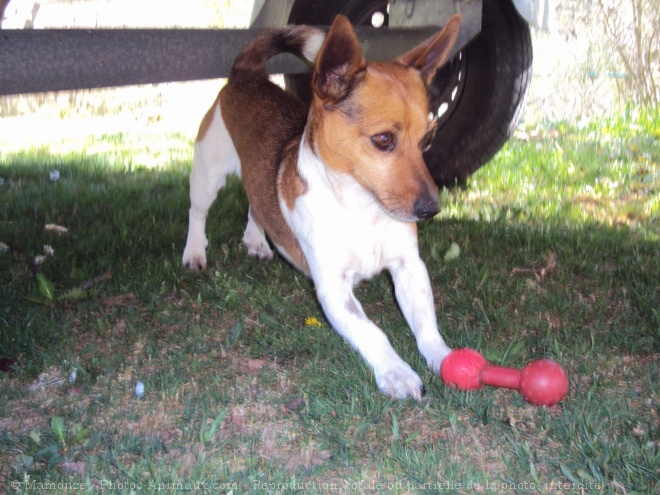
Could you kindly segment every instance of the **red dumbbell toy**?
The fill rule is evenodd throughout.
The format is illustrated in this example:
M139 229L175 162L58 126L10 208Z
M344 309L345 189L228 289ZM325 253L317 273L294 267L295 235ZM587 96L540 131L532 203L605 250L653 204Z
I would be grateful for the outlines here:
M452 351L443 361L441 367L441 378L447 385L464 390L470 390L478 388L484 385L488 385L519 390L525 400L534 405L550 406L562 401L568 392L568 379L566 373L559 364L552 360L544 359L533 361L523 368L519 369L492 365L476 350L466 348Z

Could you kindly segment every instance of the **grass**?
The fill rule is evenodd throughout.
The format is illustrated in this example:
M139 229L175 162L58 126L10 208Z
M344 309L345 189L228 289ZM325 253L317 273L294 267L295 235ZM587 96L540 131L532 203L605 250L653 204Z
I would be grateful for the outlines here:
M444 210L435 220L420 224L420 247L433 281L439 325L451 347L474 346L496 363L519 367L534 358L549 357L561 362L570 375L570 396L558 406L543 409L529 405L515 392L487 388L465 394L445 387L425 366L394 302L390 279L383 274L356 290L368 314L388 333L396 349L422 375L428 394L421 403L392 401L378 393L369 369L330 328L314 298L312 284L280 260L266 262L248 258L240 245L247 205L241 186L233 181L219 197L209 217L209 270L192 275L179 264L187 229L189 140L173 134L150 153L170 157L169 164L150 169L137 159L149 143L121 134L102 137L103 147L91 140L80 152L54 153L45 148L0 154L0 239L8 248L0 257L0 356L17 370L0 374L0 483L9 493L56 492L181 493L196 489L224 493L659 493L660 222L660 113L634 110L580 129L565 123L528 131L526 140L514 139L462 188L443 192ZM459 258L445 261L445 254L454 241L461 249ZM34 262L46 244L54 250L41 265ZM66 227L66 234L44 229L46 223ZM48 179L53 168L61 172L58 182ZM136 383L144 383L144 396L136 397Z

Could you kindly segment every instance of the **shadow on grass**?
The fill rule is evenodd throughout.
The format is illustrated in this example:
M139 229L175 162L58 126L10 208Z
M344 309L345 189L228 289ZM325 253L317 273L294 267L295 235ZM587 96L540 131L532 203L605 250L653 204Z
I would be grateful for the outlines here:
M105 163L97 158L62 159L40 155L0 164L0 239L8 248L0 257L0 355L18 360L19 372L1 376L7 400L0 408L3 442L13 453L19 444L24 457L4 453L5 477L17 480L22 470L41 478L66 479L76 473L73 459L83 459L85 476L114 480L127 476L138 481L180 479L222 480L259 493L256 481L284 482L294 476L337 484L348 494L354 483L377 480L393 483L393 494L426 489L418 484L453 482L455 491L467 490L467 484L526 480L538 487L556 481L601 483L607 493L657 486L658 475L649 468L657 457L658 422L647 401L658 394L657 358L660 344L660 245L634 230L591 224L568 227L557 219L535 220L534 225L511 221L477 222L457 219L421 223L419 248L432 276L440 327L450 347L477 347L493 361L519 367L533 358L550 357L562 362L572 376L569 401L551 410L532 408L514 394L490 389L468 395L447 389L424 366L394 302L389 278L383 275L356 289L370 317L385 329L401 355L423 374L429 394L423 405L394 402L378 394L369 370L330 329L314 298L312 284L279 259L271 263L248 258L240 244L248 205L239 182L233 181L220 195L208 218L209 268L206 273L190 274L179 263L187 232L188 189L186 165L154 170ZM66 418L69 435L58 439L49 422L53 414ZM215 434L203 434L220 408L227 411ZM146 383L146 400L136 401L132 391L137 379ZM446 262L444 255L453 241L462 249L459 258ZM53 284L50 298L36 279L36 272ZM64 296L89 281L91 285L78 298ZM66 234L44 228L47 223L67 228ZM49 171L57 167L61 179L51 182ZM9 420L20 410L26 423ZM65 382L75 367L78 381ZM95 277L110 272L113 276L94 283ZM54 255L44 255L44 244L54 249ZM41 451L51 445L51 459ZM304 323L314 316L320 325Z

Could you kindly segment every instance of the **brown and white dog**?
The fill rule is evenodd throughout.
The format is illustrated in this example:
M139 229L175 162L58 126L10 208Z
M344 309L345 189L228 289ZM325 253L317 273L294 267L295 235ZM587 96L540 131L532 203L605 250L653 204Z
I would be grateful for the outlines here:
M189 231L182 262L193 270L206 268L205 220L210 207L229 174L240 175L250 204L243 241L249 254L265 259L274 256L266 237L291 264L313 279L319 301L332 327L360 353L372 368L379 389L393 398L421 398L424 389L420 377L395 352L384 333L365 314L352 289L356 284L386 269L391 273L397 301L430 368L436 372L449 351L438 331L431 285L427 271L418 253L416 220L434 216L439 211L437 190L421 156L435 134L435 121L429 118L427 87L455 44L461 16L452 17L442 31L392 62L366 62L353 28L346 18L338 15L327 34L308 26L290 26L266 31L247 46L234 63L229 80L202 121L196 141L190 187ZM269 81L263 67L269 58L284 51L316 61L312 78L313 98L311 108Z

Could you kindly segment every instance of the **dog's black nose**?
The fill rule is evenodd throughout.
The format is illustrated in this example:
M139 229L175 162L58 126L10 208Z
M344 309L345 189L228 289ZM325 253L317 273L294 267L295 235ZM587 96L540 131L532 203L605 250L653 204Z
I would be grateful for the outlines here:
M416 217L420 219L427 219L432 217L436 215L439 211L439 204L437 199L429 196L425 196L417 199L414 204L414 208L413 212Z

